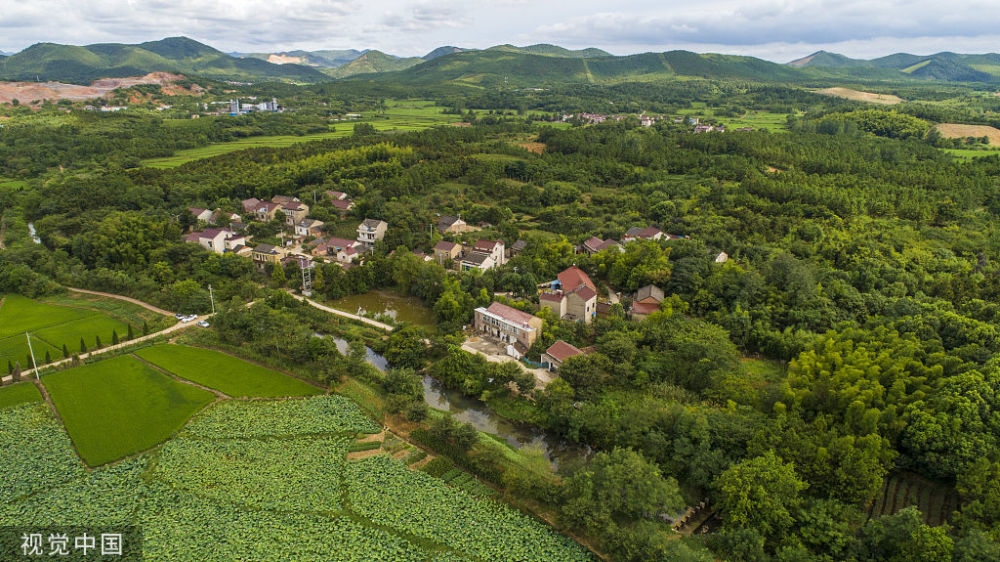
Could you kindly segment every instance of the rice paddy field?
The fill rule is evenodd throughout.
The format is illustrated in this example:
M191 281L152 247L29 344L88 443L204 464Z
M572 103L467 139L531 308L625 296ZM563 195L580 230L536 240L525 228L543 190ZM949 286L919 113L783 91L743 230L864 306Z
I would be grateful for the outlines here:
M251 137L229 142L213 144L207 146L177 151L173 156L142 160L143 165L156 168L173 168L194 160L213 157L244 149L264 147L279 148L290 146L298 143L347 137L353 135L353 128L356 123L371 123L379 132L408 131L420 130L451 123L458 120L458 116L441 113L442 108L429 101L420 100L404 101L388 101L385 113L365 115L360 119L349 120L333 124L330 132L299 136L271 136Z
M29 348L25 332L30 332L34 359L39 365L43 364L47 353L53 361L63 358L63 344L71 355L80 352L81 337L89 350L96 348L98 336L102 346L111 345L114 332L122 339L126 338L130 324L134 335L141 335L142 323L146 322L152 332L168 325L172 320L127 302L98 297L88 298L77 298L69 296L54 297L50 300L34 300L18 295L10 294L3 297L0 306L0 363L6 375L8 363L21 365L22 370L30 367Z
M552 528L502 503L467 494L468 475L439 478L407 466L411 458L397 460L378 450L354 461L349 452L360 437L380 430L353 402L341 396L329 395L297 399L273 400L225 400L208 407L159 448L115 464L89 471L74 456L70 438L47 404L24 404L0 409L0 525L141 525L141 557L152 560L331 560L474 561L529 560L573 561L594 559L589 552Z
M136 356L181 378L189 380L222 392L231 397L262 397L303 396L321 394L323 390L296 379L217 351L180 345L159 345L138 350Z
M125 355L45 375L42 380L80 455L91 466L98 466L153 447L171 436L196 412L216 398L211 392L175 380L133 357Z

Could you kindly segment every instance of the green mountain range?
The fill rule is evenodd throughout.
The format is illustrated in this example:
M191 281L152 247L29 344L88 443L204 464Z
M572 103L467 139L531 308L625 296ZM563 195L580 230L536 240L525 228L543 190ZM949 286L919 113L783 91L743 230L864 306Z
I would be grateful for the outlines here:
M905 53L898 53L870 60L854 59L839 54L823 51L819 51L808 56L789 62L789 66L820 70L835 69L847 72L852 75L863 74L865 70L879 69L898 72L903 77L907 76L915 79L970 82L994 82L1000 80L1000 54L960 54L945 52L924 56Z
M88 83L99 78L133 76L156 71L178 72L220 79L245 80L274 80L304 82L315 82L329 79L316 69L296 64L279 65L252 58L236 58L186 37L174 37L135 45L106 43L83 46L74 46L49 43L39 43L4 59L0 71L0 80L52 80L77 83Z
M496 48L486 50L461 52L439 57L397 72L358 76L353 79L420 85L444 83L463 84L475 86L495 86L503 83L518 87L533 87L562 83L608 83L657 80L679 77L706 77L757 80L776 80L793 81L811 77L809 73L799 69L750 57L728 55L700 54L684 51L618 56L607 55L591 58L580 55L570 57L547 54L528 54Z

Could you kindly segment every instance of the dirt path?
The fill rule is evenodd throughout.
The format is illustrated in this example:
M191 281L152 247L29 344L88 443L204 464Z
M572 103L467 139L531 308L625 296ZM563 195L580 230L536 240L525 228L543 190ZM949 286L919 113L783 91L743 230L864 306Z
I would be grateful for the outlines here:
M168 316L172 316L175 314L139 300L133 298L115 294L81 289L70 287L66 287L68 290L80 293L95 295L127 301L157 313Z
M294 297L320 310L339 316L358 321L363 323L383 330L389 332L393 331L396 327L364 317L349 313L326 306L300 295L296 295L289 290L288 292Z
M362 451L349 452L345 458L349 461L354 460L358 460L387 453L380 448Z

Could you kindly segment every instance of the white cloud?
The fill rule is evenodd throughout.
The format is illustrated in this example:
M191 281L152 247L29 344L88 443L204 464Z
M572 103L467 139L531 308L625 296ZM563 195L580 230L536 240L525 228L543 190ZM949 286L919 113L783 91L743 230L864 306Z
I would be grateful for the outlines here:
M685 48L696 51L735 52L784 61L824 48L853 56L875 56L903 50L925 53L933 50L998 51L994 0L963 0L959 8L937 0L705 0L696 4L686 0L628 0L610 5L602 0L408 0L113 0L0 0L0 49L11 52L42 41L76 44L103 42L139 42L183 34L226 51L344 48L375 48L399 55L422 54L442 44L481 48L497 44L550 42L570 47L596 46L617 54Z

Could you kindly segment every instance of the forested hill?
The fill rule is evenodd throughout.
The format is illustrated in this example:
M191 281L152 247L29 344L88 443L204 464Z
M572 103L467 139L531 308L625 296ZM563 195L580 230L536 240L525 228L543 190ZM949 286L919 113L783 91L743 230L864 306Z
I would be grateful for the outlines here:
M994 82L1000 80L1000 54L962 54L943 52L925 56L903 53L899 53L868 60L850 58L842 55L825 51L819 51L805 57L789 62L792 67L829 70L834 69L847 70L853 74L858 74L862 71L889 70L913 78L948 81L985 82Z
M624 56L574 57L533 54L497 48L483 51L460 52L436 58L403 71L362 78L408 84L423 85L442 83L459 83L481 85L491 85L505 82L512 86L532 86L560 83L610 83L669 79L676 77L710 77L723 79L796 81L809 77L812 73L751 57L710 54L699 54L686 51L675 51Z
M46 80L79 83L87 83L100 78L141 75L156 71L178 72L222 79L243 80L274 80L304 82L316 82L330 79L314 68L293 64L278 65L252 58L236 58L186 37L174 37L135 45L111 43L80 46L39 43L5 59L0 70L0 80Z

